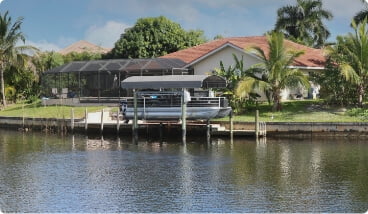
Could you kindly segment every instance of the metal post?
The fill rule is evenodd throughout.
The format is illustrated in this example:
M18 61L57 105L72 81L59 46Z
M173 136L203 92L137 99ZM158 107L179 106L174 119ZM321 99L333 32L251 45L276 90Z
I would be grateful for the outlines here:
M22 127L24 131L25 125L25 121L24 108L24 100L22 103Z
M211 139L211 128L210 121L208 118L207 123L207 143L210 143Z
M71 131L73 134L74 130L74 108L72 108L71 111Z
M104 109L102 109L101 112L101 118L100 131L101 135L103 133L104 123L103 116L104 118Z
M256 110L255 119L255 134L258 139L259 136L259 110Z
M182 142L185 143L186 143L186 119L187 105L184 100L184 94L186 90L187 89L183 89L182 98L181 96L182 112L181 118L182 120Z
M119 134L120 126L120 107L118 107L117 114L117 134Z
M98 103L100 103L100 100L101 86L100 71L99 72L98 70Z
M163 131L162 128L163 130L163 126L162 122L160 122L159 131L160 142L162 142L163 135Z
M88 115L87 108L85 108L85 132L87 132L88 128Z
M81 73L79 70L78 75L78 81L79 93L79 97L78 95L79 102L80 102L82 94L81 81Z
M135 90L136 89L133 89L134 99L134 116L132 130L133 132L134 142L137 143L138 135L138 130L137 132L138 126L138 114L137 107L138 109L137 98L137 94Z
M233 137L233 111L231 110L229 115L230 123L230 136Z
M143 117L145 121L146 119L146 103L144 95L143 97L143 115L144 113Z
M119 71L118 75L119 73L118 84L118 90L119 102L120 104L121 98L121 71Z

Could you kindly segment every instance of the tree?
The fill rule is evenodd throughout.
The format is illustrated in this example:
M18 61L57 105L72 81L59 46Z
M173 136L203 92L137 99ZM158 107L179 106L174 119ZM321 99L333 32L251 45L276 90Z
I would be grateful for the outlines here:
M136 23L132 28L126 29L125 33L121 35L120 39L116 42L111 54L113 58L148 58L161 56L170 53L193 46L203 43L205 39L203 35L203 31L198 30L184 31L179 24L175 23L164 17L160 15L160 17L138 19Z
M4 15L0 14L0 79L2 99L3 106L6 107L5 88L4 71L12 66L25 66L27 62L28 57L25 53L25 51L30 50L35 50L35 48L28 46L17 46L18 42L22 41L24 44L25 40L25 37L21 31L21 25L23 21L22 17L17 18L17 19L13 24L10 16L8 16L8 10Z
M65 55L62 55L62 57L64 61L64 63L68 63L74 61L80 61L93 60L97 60L102 59L102 54L100 53L96 53L90 52L84 51L86 52L77 53L79 52L72 52Z
M235 64L234 66L230 66L226 69L221 60L220 63L220 69L216 69L215 72L216 75L224 77L227 81L227 87L222 89L216 89L221 92L222 92L224 96L226 96L229 101L232 108L235 112L239 112L242 104L241 100L238 99L235 93L235 90L238 83L246 74L246 72L244 68L244 63L243 56L240 60L234 53L233 57Z
M335 56L328 56L326 62L325 69L320 72L313 72L310 77L311 81L317 83L322 86L319 92L320 97L328 104L344 106L349 104L356 103L357 91L351 85L342 75L337 62ZM337 47L339 44L333 46L338 49Z
M337 37L337 44L334 46L328 48L329 56L333 58L338 66L342 76L356 88L357 92L357 102L360 107L364 106L363 105L363 101L368 81L368 37L367 18L357 25L353 20L352 25L355 32L354 34L350 33L345 37L341 36Z
M267 56L265 51L259 47L254 47L250 50L255 53L263 62L250 68L247 72L247 76L242 79L238 84L236 91L238 96L245 96L255 90L264 91L266 95L271 96L273 101L273 110L280 111L282 107L281 104L281 93L283 89L296 87L300 86L309 87L309 82L307 76L297 69L291 69L289 66L293 63L295 59L304 53L301 51L297 51L287 50L284 44L284 37L282 33L278 32L274 32L267 36L268 45L269 51Z
M275 31L279 31L284 33L287 38L306 45L316 47L321 47L326 41L330 34L326 26L323 22L324 19L331 20L333 17L332 13L322 8L322 0L297 0L297 5L288 5L278 9L277 14L277 21L275 25Z
M367 2L365 0L361 0L361 2L365 4L365 8L357 13L353 18L355 22L355 23L360 24L358 23L364 22L362 21L366 18L368 18L368 13Z

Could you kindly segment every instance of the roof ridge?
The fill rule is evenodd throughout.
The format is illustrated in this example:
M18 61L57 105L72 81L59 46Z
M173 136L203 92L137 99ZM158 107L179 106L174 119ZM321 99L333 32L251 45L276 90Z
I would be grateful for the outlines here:
M189 48L181 50L162 56L162 58L178 58L184 61L189 65L194 62L215 51L221 48L225 45L228 44L241 49L245 49L252 46L256 46L261 48L266 52L268 52L268 44L267 39L265 35L261 36L248 36L230 37L214 40ZM322 49L312 48L286 39L284 40L286 47L293 49L303 49L306 53L293 62L296 65L300 65L308 67L320 67L324 65L325 59Z

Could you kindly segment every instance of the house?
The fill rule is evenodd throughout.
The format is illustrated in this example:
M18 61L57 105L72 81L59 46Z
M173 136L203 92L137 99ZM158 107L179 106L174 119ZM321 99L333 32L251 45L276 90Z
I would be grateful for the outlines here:
M184 68L190 68L194 70L194 74L210 74L216 69L220 67L220 61L222 61L225 67L234 66L235 63L233 57L233 53L240 59L243 57L245 68L248 68L255 64L262 62L255 54L250 51L250 48L257 46L264 50L267 55L268 53L268 45L266 36L253 36L251 37L233 37L220 39L212 41L163 56L160 58L177 58L187 63ZM305 53L294 61L291 67L299 69L307 74L311 72L318 72L324 69L325 59L322 49L316 49L301 45L285 39L285 46L294 50L303 50ZM295 97L295 95L302 94L303 97L312 97L319 92L319 86L312 83L311 89L307 90L302 88L290 89L284 90L282 96L284 100Z

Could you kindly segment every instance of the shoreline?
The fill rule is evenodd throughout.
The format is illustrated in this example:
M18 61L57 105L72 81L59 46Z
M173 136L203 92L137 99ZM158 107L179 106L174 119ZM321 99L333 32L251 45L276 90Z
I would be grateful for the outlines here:
M20 130L25 131L32 130L68 133L91 133L128 135L132 135L132 124L126 124L121 121L117 122L113 121L104 122L101 127L101 123L97 121L87 123L87 131L84 119L75 119L73 122L71 119L39 118L5 117L0 117L0 128ZM368 136L368 122L266 122L267 136L307 135L336 136ZM209 128L205 122L188 122L187 127L187 134L195 136L206 136L207 131L211 129L211 136L230 136L230 122L226 121L211 121ZM139 135L175 135L181 133L181 124L176 121L167 122L165 121L159 122L144 123L139 123ZM237 121L233 123L233 136L254 136L255 122L241 122Z

